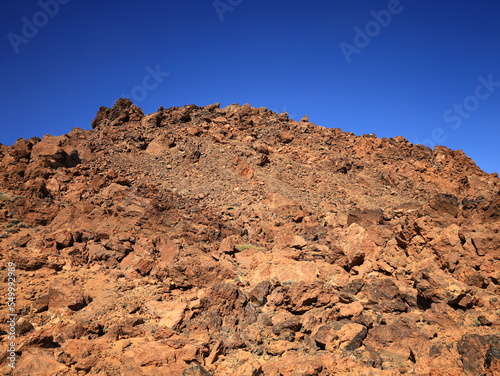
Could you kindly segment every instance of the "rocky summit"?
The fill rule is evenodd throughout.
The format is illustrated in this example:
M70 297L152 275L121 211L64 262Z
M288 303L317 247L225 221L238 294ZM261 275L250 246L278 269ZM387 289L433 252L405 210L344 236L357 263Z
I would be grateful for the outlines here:
M368 135L361 136L312 124L306 116L299 122L269 110L245 105L161 108L148 116L128 99L119 99L112 108L100 107L89 131L75 128L65 135L18 140L12 147L0 145L0 241L2 277L0 374L9 375L71 375L278 376L379 375L500 375L500 181L497 174L485 173L461 151L413 145L401 136L389 139Z

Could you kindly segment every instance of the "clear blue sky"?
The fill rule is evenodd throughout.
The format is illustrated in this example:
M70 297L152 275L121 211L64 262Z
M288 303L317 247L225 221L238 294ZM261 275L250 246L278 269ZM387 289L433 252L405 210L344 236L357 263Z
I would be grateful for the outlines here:
M129 95L148 114L162 106L205 105L221 101L222 106L234 103L262 106L279 112L286 111L297 120L306 114L316 124L361 134L374 133L381 138L402 135L412 142L443 145L465 151L486 172L500 172L499 143L500 137L500 3L496 0L394 0L280 1L260 0L217 0L197 0L171 1L22 0L1 2L0 82L2 111L0 143L11 145L17 138L68 133L72 127L88 128L100 105L111 106L119 96Z

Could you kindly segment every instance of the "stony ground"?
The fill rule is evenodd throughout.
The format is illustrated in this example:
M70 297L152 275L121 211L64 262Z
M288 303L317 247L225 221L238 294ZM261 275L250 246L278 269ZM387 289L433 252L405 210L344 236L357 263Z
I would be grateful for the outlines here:
M89 132L76 128L66 135L18 141L11 147L0 145L0 251L2 274L0 312L2 316L0 373L7 375L175 375L190 376L465 375L500 375L500 181L497 174L485 174L461 151L413 145L402 137L381 140L374 135L360 136L311 124L306 118L298 122L268 110L244 105L169 108L147 115L129 101L121 99L111 108L101 107ZM8 342L7 263L15 263L17 279L16 369L9 368L6 349Z

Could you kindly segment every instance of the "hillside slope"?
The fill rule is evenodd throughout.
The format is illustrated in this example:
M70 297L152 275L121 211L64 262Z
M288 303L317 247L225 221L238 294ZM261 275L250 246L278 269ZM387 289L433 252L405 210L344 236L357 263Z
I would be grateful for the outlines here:
M244 105L169 108L147 115L127 99L119 99L112 108L101 107L89 131L74 128L68 135L18 140L12 147L0 146L0 252L5 283L8 263L15 263L17 323L15 345L18 357L12 370L5 350L0 357L3 375L235 375L239 376L278 375L500 375L500 179L483 172L461 151L413 145L402 137L380 139L373 135L360 136L289 119L287 115ZM9 328L6 322L0 328L4 343L8 343ZM8 317L7 299L0 303L2 317ZM7 282L0 288L7 297Z

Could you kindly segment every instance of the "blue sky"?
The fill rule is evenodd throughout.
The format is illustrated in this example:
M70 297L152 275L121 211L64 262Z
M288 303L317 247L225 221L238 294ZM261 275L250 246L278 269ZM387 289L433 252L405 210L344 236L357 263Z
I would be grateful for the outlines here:
M264 0L105 1L87 0L23 0L15 2L2 2L0 16L0 72L2 113L0 143L11 145L17 138L68 133L74 126L88 129L100 105L111 106L119 96L128 96L148 114L162 106L205 105L218 102L223 106L236 103L268 108L280 112L285 111L298 120L306 113L315 124L360 134L373 133L380 137L404 136L411 142L462 149L486 172L500 172L500 159L497 152L500 136L500 2L492 0L471 1L401 0L274 1Z

